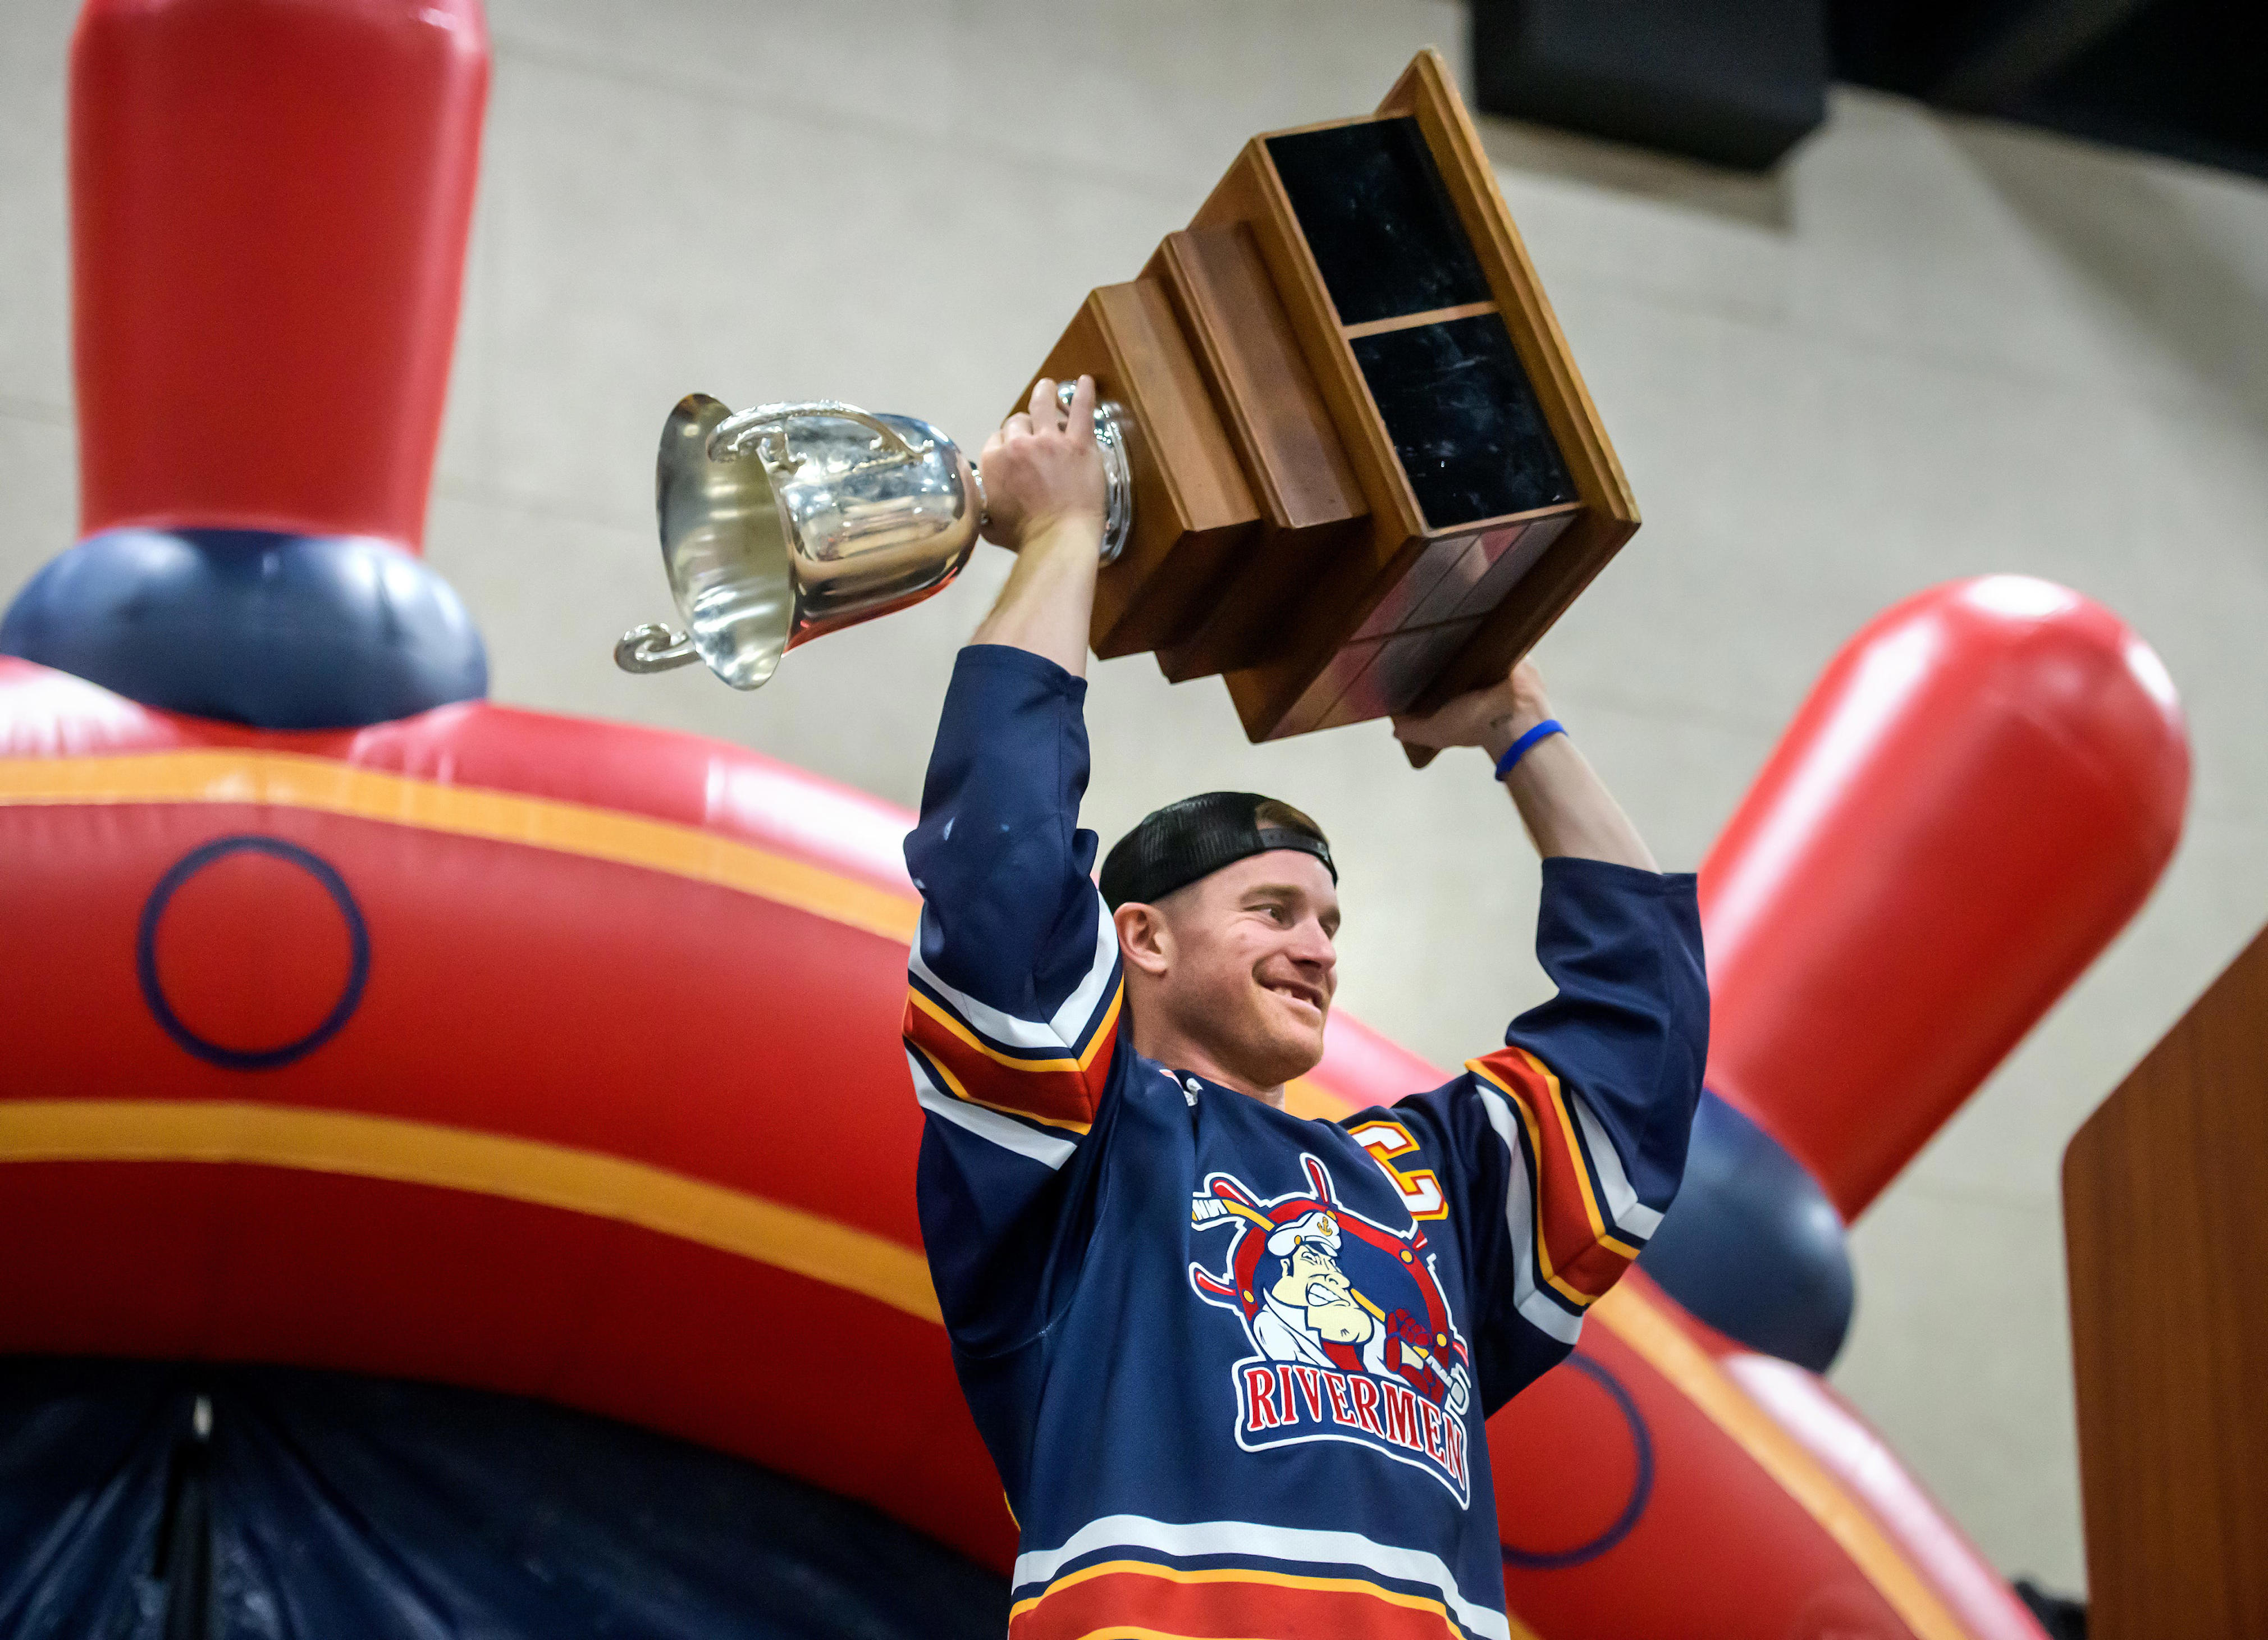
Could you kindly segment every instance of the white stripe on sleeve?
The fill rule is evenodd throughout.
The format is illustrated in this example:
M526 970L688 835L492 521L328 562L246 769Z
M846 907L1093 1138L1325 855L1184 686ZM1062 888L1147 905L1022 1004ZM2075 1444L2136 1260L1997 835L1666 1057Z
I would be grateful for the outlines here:
M1535 1213L1524 1131L1505 1096L1476 1077L1477 1092L1489 1119L1508 1152L1506 1214L1512 1245L1515 1308L1524 1319L1553 1339L1572 1346L1580 1335L1583 1318L1565 1310L1536 1286L1535 1276Z
M978 1137L1057 1171L1073 1156L1076 1146L1070 1140L1034 1130L1008 1115L963 1101L937 1087L916 1056L909 1052L907 1057L918 1103L928 1111Z
M1562 1092L1575 1112L1591 1159L1603 1186L1608 1215L1613 1226L1633 1243L1642 1245L1658 1229L1662 1214L1641 1202L1630 1182L1619 1155L1603 1127L1578 1092L1562 1082Z
M971 1028L1005 1048L1072 1052L1106 1001L1116 964L1117 944L1115 926L1098 895L1093 898L1097 919L1094 949L1087 972L1049 1021L1028 1021L986 1004L942 981L924 960L919 931L909 956L909 969L938 994ZM932 912L924 906L921 920L925 928Z

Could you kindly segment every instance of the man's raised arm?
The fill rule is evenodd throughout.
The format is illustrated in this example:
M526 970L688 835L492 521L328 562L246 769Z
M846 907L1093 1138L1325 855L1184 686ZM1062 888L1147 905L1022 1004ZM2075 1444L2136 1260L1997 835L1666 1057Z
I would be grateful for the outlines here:
M1087 773L1083 667L1101 530L1102 474L1092 435L1093 385L1083 381L1068 424L1043 380L1028 415L1016 416L983 453L990 535L1020 557L996 608L957 657L906 859L924 905L910 961L904 1039L916 1095L927 1114L919 1204L940 1304L957 1342L983 1353L1013 1346L1042 1326L1057 1284L1078 1262L1060 1255L1071 1164L1103 1108L1119 1033L1122 989L1115 933L1090 877L1097 843L1077 822Z
M1396 718L1395 735L1413 745L1482 747L1492 758L1544 863L1535 951L1557 994L1512 1022L1503 1049L1471 1061L1456 1082L1396 1106L1403 1120L1428 1127L1448 1165L1442 1170L1469 1247L1491 1250L1483 1266L1492 1273L1479 1317L1484 1410L1491 1411L1567 1352L1587 1311L1638 1255L1676 1193L1706 1058L1708 1000L1693 876L1660 873L1652 854L1598 777L1552 719L1536 671L1523 661L1500 684L1465 695L1429 716Z

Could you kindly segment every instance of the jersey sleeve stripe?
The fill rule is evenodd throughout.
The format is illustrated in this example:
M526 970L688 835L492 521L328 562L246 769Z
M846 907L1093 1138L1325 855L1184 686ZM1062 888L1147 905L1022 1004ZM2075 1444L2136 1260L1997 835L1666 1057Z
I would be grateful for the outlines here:
M1628 1261L1614 1254L1609 1264L1594 1254L1602 1249L1609 1230L1598 1211L1574 1123L1567 1112L1558 1081L1523 1055L1508 1066L1500 1057L1471 1062L1473 1071L1503 1092L1519 1114L1536 1163L1536 1255L1539 1273L1547 1285L1572 1303L1585 1306L1602 1296Z
M1083 1134L1092 1123L1107 1082L1123 1001L1123 987L1116 992L1080 1057L1037 1060L1020 1059L992 1049L917 988L910 991L902 1029L907 1041L926 1056L955 1096L977 1104L1013 1112Z
M1494 1085L1481 1080L1477 1089L1483 1109L1509 1155L1506 1214L1516 1312L1546 1335L1572 1347L1580 1333L1582 1310L1572 1311L1538 1285L1535 1248L1532 1164L1521 1119L1513 1113L1514 1106Z
M1535 1158L1533 1245L1536 1273L1543 1286L1579 1310L1587 1307L1609 1289L1628 1262L1622 1260L1610 1268L1600 1259L1602 1230L1577 1217L1573 1208L1574 1178L1580 1172L1554 1144L1558 1136L1515 1085L1497 1082L1521 1125L1529 1156Z
M1057 1171L1076 1153L1074 1141L1033 1129L1011 1117L960 1099L942 1090L923 1057L909 1050L907 1055L918 1103L926 1110L970 1134Z
M922 950L930 935L934 912L924 906L921 927L909 957L909 972L921 986L976 1032L1006 1051L1038 1051L1053 1055L1076 1055L1091 1036L1116 986L1118 963L1116 929L1098 895L1092 896L1096 918L1092 954L1087 971L1051 1017L1045 1020L1027 1019L986 1003L940 979L924 958Z
M1578 1093L1569 1100L1582 1127L1587 1151L1595 1171L1609 1219L1621 1240L1635 1248L1643 1246L1659 1229L1662 1213L1641 1201L1628 1178L1619 1155L1600 1120Z
M909 1004L903 1040L909 1053L919 1053L939 1090L965 1104L1015 1116L1061 1131L1083 1135L1088 1132L1109 1066L1107 1057L1091 1075L1083 1073L1055 1074L1007 1069L972 1051L959 1038L936 1026L930 1016Z
M1470 1067L1536 1115L1546 1126L1546 1179L1552 1188L1567 1188L1570 1209L1580 1201L1582 1220L1579 1226L1569 1213L1565 1229L1592 1240L1610 1241L1634 1257L1658 1225L1660 1214L1638 1203L1609 1134L1577 1091L1566 1088L1547 1065L1522 1049L1508 1048L1471 1063ZM1555 1239L1554 1249L1567 1245Z
M1113 1030L1123 997L1123 985L1114 986L1105 1008L1096 1017L1083 1043L1074 1053L1060 1042L1043 1047L1015 1047L998 1045L967 1023L951 1007L931 994L924 983L916 978L909 986L909 1010L919 1010L968 1049L1005 1068L1027 1073L1084 1073L1093 1065L1107 1036Z

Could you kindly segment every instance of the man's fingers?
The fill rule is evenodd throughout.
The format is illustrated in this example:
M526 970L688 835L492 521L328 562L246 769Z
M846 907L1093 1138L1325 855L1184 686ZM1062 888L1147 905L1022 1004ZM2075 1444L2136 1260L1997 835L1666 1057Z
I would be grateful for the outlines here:
M1067 430L1075 441L1091 443L1094 439L1094 411L1097 391L1094 378L1082 374L1078 380L1068 410Z
M1035 431L1032 417L1025 412L1020 411L1012 415L1003 425L1002 429L993 436L995 441L1005 444L1010 439L1019 436L1029 437Z
M1054 430L1061 425L1061 412L1056 402L1057 385L1052 380L1042 377L1035 384L1028 409L1028 423L1036 431Z

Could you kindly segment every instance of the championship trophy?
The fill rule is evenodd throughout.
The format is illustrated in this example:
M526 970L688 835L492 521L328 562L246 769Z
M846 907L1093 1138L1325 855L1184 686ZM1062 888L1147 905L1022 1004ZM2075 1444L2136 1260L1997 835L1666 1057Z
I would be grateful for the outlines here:
M1108 511L1090 643L1105 658L1152 650L1172 682L1221 674L1253 742L1431 707L1497 677L1536 642L1638 526L1634 501L1440 56L1420 53L1374 113L1255 137L1186 229L1169 233L1134 281L1095 289L1032 379L1095 377ZM685 630L641 626L616 646L617 663L639 672L702 661L737 688L760 685L795 643L913 603L943 587L967 561L983 522L982 485L967 457L926 422L824 402L766 406L737 415L697 395L679 404L663 434L657 486L663 557Z

